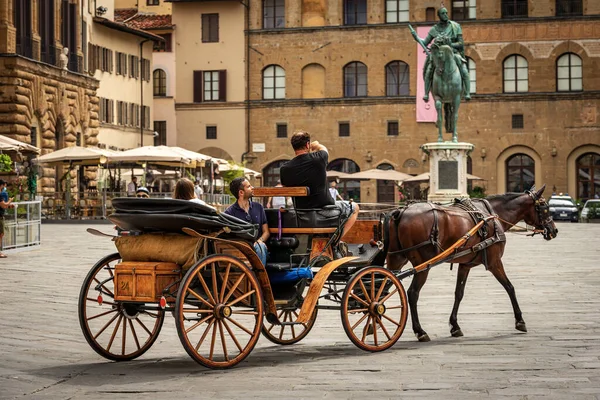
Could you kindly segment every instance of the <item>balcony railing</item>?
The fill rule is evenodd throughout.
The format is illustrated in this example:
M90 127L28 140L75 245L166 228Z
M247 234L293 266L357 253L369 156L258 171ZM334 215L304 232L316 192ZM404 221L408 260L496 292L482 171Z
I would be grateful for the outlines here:
M502 0L502 18L524 18L528 17L528 5L527 0Z

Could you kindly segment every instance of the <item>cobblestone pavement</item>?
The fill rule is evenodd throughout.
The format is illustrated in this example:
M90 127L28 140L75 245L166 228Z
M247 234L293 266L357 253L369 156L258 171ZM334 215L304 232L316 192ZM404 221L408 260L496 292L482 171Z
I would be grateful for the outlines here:
M347 340L337 311L322 311L311 334L297 345L280 347L262 338L251 355L233 370L209 371L190 359L181 346L171 316L167 318L159 339L144 356L131 362L117 363L104 360L88 346L78 326L77 300L82 280L95 261L114 250L112 241L86 234L84 225L42 225L43 247L34 251L15 253L0 261L0 297L4 305L0 308L0 398L88 399L153 398L278 398L370 398L480 399L485 398L535 399L600 399L600 224L559 224L559 237L552 242L509 233L504 260L506 271L516 290L529 332L525 334L514 330L514 320L508 296L498 282L480 266L471 272L459 315L464 338L450 338L447 320L452 306L456 270L450 271L447 264L434 268L421 294L420 311L422 325L433 340L428 343L417 343L409 324L401 340L388 351L372 354L357 349ZM110 226L94 226L110 232Z

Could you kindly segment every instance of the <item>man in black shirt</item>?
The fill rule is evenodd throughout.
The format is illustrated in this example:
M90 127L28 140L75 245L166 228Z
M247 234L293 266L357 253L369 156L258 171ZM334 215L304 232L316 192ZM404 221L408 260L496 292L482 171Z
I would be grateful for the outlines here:
M281 183L285 186L290 187L297 186L308 187L310 192L308 197L295 197L296 208L300 209L321 208L327 205L336 205L341 209L343 218L348 220L344 227L342 237L349 231L357 219L359 210L358 204L345 201L335 201L329 193L327 182L326 169L328 162L328 149L317 141L310 142L310 133L302 131L292 134L291 143L296 155L295 158L283 165L280 170Z

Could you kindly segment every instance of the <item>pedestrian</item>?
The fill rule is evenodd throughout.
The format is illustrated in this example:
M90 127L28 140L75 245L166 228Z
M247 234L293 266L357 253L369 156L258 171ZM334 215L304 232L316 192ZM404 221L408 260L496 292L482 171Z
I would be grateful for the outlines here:
M2 244L4 233L4 217L6 209L15 207L12 203L13 199L8 197L8 193L6 188L7 182L1 179L0 180L0 244ZM0 252L0 258L8 258L4 253Z
M131 182L128 184L127 191L127 195L130 197L135 197L138 185L137 182L137 178L136 176L132 176Z
M292 201L290 197L278 196L274 196L276 197L269 197L267 203L267 208L272 208L277 209L286 207L286 205L291 205ZM283 187L280 180L278 180L276 186L274 187Z
M202 186L200 185L200 181L198 180L196 180L194 186L194 191L196 195L197 198L201 199L202 195L204 194Z
M331 196L336 202L339 198L339 200L343 200L342 196L339 193L336 187L337 183L335 180L330 182L329 192Z

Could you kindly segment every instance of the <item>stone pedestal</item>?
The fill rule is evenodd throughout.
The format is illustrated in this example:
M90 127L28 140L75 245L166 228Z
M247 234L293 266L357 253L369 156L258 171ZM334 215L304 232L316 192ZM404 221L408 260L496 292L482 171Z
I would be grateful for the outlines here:
M428 201L444 203L451 202L454 198L469 197L467 190L467 162L468 156L475 146L469 143L437 142L422 144L421 149L429 156L430 164L430 187L428 197Z

